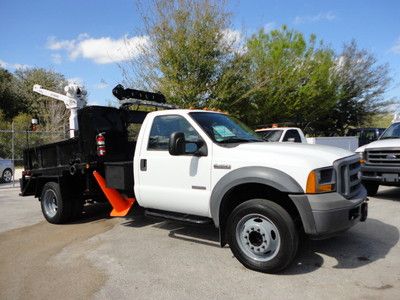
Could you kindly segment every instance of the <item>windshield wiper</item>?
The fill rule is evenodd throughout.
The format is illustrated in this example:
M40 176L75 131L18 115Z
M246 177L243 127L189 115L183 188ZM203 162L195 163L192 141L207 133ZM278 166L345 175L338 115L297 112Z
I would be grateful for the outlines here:
M381 137L380 140L387 139L399 139L400 137L396 136L397 137L393 136L392 137L390 136L386 137Z
M234 137L230 138L228 138L224 140L220 141L220 143L240 143L244 142L242 143L253 142L261 142L264 140L254 139L246 139Z

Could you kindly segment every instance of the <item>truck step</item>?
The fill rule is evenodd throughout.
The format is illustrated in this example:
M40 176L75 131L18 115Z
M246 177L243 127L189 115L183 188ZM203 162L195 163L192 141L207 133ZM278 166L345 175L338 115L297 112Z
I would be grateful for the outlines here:
M212 220L209 218L203 217L187 214L178 213L166 211L150 209L145 209L145 216L160 218L172 220L179 221L196 224L200 225L207 224L211 224Z

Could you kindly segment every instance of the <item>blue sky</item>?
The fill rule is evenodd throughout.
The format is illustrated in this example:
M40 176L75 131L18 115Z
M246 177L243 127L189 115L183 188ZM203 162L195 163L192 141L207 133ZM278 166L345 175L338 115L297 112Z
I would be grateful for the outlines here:
M120 0L108 1L102 0L70 1L46 0L29 1L13 0L0 0L0 65L12 71L17 67L30 66L49 68L63 74L68 78L83 81L89 92L89 103L106 104L112 99L111 89L123 79L117 63L124 64L124 60L135 54L121 50L127 41L133 44L145 42L145 37L141 36L141 25L139 15L135 8L134 0ZM233 15L232 30L240 31L242 35L249 35L263 27L269 30L285 24L306 34L314 33L326 43L339 51L343 44L354 38L360 46L374 53L380 63L388 63L394 80L387 96L400 98L400 1L393 0L383 1L335 1L321 0L317 1L236 0L227 2Z

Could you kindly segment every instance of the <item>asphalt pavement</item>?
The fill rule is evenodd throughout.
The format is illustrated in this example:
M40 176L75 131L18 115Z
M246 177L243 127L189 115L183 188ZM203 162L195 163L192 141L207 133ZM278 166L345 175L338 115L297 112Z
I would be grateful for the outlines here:
M107 205L87 207L83 218L74 224L54 225L45 222L41 214L39 202L32 197L18 197L18 189L0 189L0 299L86 299L90 298L103 299L208 299L213 298L230 299L234 298L277 299L400 299L400 249L399 240L400 218L400 188L390 188L382 187L376 197L370 197L368 222L358 224L346 233L328 240L304 242L294 263L283 273L276 275L258 273L244 268L232 255L228 247L220 248L218 244L218 232L212 227L195 227L176 222L146 218L136 211L126 218L109 218Z

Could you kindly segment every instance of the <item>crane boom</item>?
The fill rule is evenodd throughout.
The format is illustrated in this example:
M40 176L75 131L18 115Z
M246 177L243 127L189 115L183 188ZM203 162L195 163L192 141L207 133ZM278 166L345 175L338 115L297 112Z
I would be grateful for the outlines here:
M84 96L86 95L86 91L83 90L74 84L67 85L65 88L67 95L60 94L43 88L40 85L36 84L33 87L33 91L40 94L63 102L67 109L70 110L70 116L69 120L70 128L70 136L72 139L75 135L75 131L78 129L77 114L77 110L83 107L85 103Z

